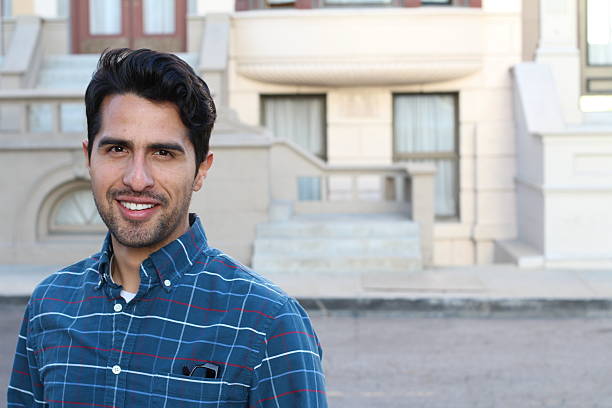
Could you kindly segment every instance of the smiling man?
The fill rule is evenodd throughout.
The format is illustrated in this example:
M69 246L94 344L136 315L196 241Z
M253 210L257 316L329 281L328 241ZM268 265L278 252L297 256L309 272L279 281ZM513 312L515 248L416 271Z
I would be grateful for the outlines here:
M192 193L201 189L214 158L208 144L215 117L215 108L207 86L186 63L175 56L147 50L114 49L103 54L85 95L89 139L82 143L96 206L109 231L100 252L51 275L37 286L26 309L8 392L8 407L60 407L77 406L104 407L327 407L320 345L305 311L279 288L220 251L209 246L199 216L188 212Z

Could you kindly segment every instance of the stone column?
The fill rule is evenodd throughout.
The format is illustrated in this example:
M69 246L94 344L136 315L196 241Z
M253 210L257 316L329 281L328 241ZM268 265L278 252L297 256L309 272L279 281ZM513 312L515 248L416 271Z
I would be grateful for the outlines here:
M433 258L433 232L435 212L435 191L434 187L436 168L434 164L430 163L408 163L406 168L411 180L411 198L412 220L418 223L420 232L420 240L422 261L424 266L428 266L432 264Z
M227 77L230 30L230 18L229 14L223 13L211 13L206 16L205 26L200 54L199 70L210 89L213 95L216 105L222 107L228 106L228 86Z
M578 5L576 0L540 0L540 38L535 60L540 63L546 63L551 67L559 92L566 123L576 124L582 122L582 114L579 108L580 88L580 53L578 47Z

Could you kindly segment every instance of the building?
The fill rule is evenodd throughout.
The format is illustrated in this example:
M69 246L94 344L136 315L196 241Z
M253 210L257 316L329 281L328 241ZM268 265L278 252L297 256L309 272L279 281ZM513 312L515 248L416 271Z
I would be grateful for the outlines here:
M606 244L612 222L606 211L611 201L609 129L612 124L605 95L612 87L607 69L610 32L611 0L235 0L197 1L175 0L54 0L3 0L0 116L3 197L0 212L7 225L0 233L0 262L7 264L61 264L97 251L103 229L90 196L80 142L84 137L83 93L100 51L108 46L149 47L177 53L202 74L212 87L221 115L211 145L218 158L203 193L194 196L193 209L202 214L212 243L260 270L275 273L410 271L426 266L483 264L510 261L525 266L607 264Z

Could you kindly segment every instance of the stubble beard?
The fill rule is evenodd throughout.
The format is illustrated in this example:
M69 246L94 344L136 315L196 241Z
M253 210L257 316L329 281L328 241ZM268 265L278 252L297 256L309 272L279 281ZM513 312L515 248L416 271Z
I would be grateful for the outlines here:
M155 247L174 233L180 226L183 220L187 216L191 199L191 190L186 191L182 199L174 208L170 208L168 212L164 211L168 205L168 199L159 195L136 193L129 191L109 190L106 195L106 207L101 206L95 194L93 194L95 204L102 220L116 240L124 246L134 248ZM114 209L116 201L114 197L125 194L135 197L145 197L152 198L161 203L157 214L153 219L146 221L134 221L126 219Z

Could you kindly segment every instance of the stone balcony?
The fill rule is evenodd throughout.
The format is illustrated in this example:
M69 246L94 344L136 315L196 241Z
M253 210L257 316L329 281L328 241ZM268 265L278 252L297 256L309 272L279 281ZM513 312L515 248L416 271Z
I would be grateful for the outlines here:
M416 9L376 9L372 8L352 9L282 10L260 10L237 13L233 16L233 39L231 53L238 73L248 78L269 83L320 86L376 86L439 82L463 77L481 69L484 52L483 33L484 21L481 9L424 7Z

